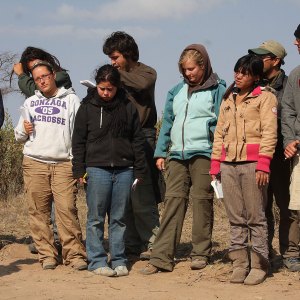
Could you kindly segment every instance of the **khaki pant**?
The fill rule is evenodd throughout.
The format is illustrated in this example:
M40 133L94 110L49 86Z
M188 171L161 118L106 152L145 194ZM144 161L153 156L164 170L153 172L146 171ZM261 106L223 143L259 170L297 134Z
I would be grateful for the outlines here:
M221 178L224 197L224 203L230 223L230 236L231 242L229 250L230 251L246 248L248 245L248 236L250 236L252 247L254 251L261 254L264 258L268 259L268 235L267 222L265 214L265 209L267 201L267 186L259 187L256 183L255 172L256 162L250 163L221 163Z
M166 173L166 189L165 206L160 227L155 241L153 247L150 263L155 266L172 272L174 265L174 257L177 245L179 244L184 220L189 198L189 192L193 205L192 248L191 257L208 259L211 253L211 240L213 220L213 196L214 196L209 173L210 161L207 157L198 156L186 161L171 160L168 165Z
M65 162L54 164L49 164L36 161L24 156L23 163L23 172L25 187L25 192L29 210L30 225L31 233L39 253L39 259L41 263L47 259L57 259L58 254L54 244L53 232L50 226L50 219L52 200L53 198L55 205L55 213L59 236L62 246L62 255L64 264L74 264L79 259L86 259L86 255L84 246L82 242L82 234L77 214L76 201L76 196L77 192L76 183L72 175L71 162Z

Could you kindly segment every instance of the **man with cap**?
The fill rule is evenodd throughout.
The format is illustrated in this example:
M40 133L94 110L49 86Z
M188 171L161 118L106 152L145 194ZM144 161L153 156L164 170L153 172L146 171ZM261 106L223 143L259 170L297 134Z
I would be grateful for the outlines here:
M290 196L289 207L291 214L291 227L294 229L289 231L289 241L288 262L293 264L289 269L293 271L300 271L299 245L300 237L299 221L300 207L300 196L299 192L300 180L299 148L300 140L300 65L291 71L287 81L282 100L282 117L281 121L284 149L284 154L287 159L291 161L292 165L291 181L290 186ZM300 55L300 24L294 33L296 38L294 43L297 47Z
M281 107L282 99L287 80L287 77L281 67L284 63L284 59L287 54L283 46L275 40L267 40L261 44L258 48L250 49L247 51L261 57L264 64L264 78L265 84L271 87L274 91L278 100L278 107L277 111L278 121L278 140L274 155L270 167L271 171L270 176L270 180L268 188L268 200L266 210L266 214L268 225L268 238L270 261L275 258L275 251L273 250L272 243L274 235L274 228L273 199L275 200L280 212L279 231L279 242L280 252L283 258L284 265L291 271L296 271L300 270L300 264L299 253L295 253L294 245L298 239L296 237L299 232L298 226L293 214L288 207L290 199L289 189L290 181L290 161L285 159L283 147L283 137L281 131Z

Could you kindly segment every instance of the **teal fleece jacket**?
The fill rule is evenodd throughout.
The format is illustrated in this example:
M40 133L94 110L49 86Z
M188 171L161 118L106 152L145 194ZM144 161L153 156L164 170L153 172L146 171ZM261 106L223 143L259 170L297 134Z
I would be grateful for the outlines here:
M215 73L210 78L213 85L205 89L194 90L188 97L188 90L189 86L185 81L178 84L168 92L167 98L165 106L162 124L155 152L154 157L159 158L166 158L170 147L169 157L174 159L185 160L197 155L203 155L210 158L212 147L214 130L216 126L219 113L219 108L226 89L226 84L224 80L220 80Z

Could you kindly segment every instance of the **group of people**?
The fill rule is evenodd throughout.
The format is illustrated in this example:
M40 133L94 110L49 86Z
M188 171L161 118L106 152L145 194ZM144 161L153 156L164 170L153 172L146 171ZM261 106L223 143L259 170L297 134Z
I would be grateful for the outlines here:
M127 255L134 254L150 261L140 272L145 275L173 270L175 253L180 240L185 213L191 198L193 211L191 270L204 269L209 263L212 249L213 205L214 191L210 181L222 181L224 203L230 224L230 243L228 257L234 262L231 283L258 284L264 281L275 252L272 246L274 233L273 198L280 209L279 239L284 265L291 271L300 271L299 235L299 219L300 203L299 186L300 103L300 65L287 77L282 69L286 52L282 44L268 39L257 48L249 49L248 54L238 59L234 67L234 81L226 90L226 84L213 70L206 48L200 44L192 44L184 48L177 63L184 80L168 91L160 132L156 143L156 126L157 118L154 96L156 73L154 69L139 62L139 51L135 40L127 33L118 31L111 34L104 42L103 51L112 62L102 66L95 71L95 87L90 87L81 103L74 91L68 74L55 57L41 49L29 47L24 51L20 62L13 67L18 76L20 90L28 97L23 104L24 111L15 130L16 140L24 143L23 168L26 198L28 202L31 232L43 269L54 269L59 262L59 248L56 244L61 244L63 263L79 270L87 269L97 275L112 276L128 276ZM86 252L77 215L76 200L77 184L85 184L87 205ZM108 216L109 257L103 244L105 217ZM300 24L295 32L295 43L300 55ZM164 208L160 223L157 203L164 200ZM58 229L57 243L52 230L56 225ZM161 178L163 172L165 182L165 193Z
M102 51L110 57L112 64L101 66L95 73L96 87L88 89L87 95L81 102L75 93L69 76L56 57L41 49L33 47L27 47L22 54L20 62L14 65L14 71L18 76L19 89L27 96L22 108L23 112L15 129L16 140L24 143L24 152L23 168L26 198L29 206L30 226L34 243L29 249L37 252L43 269L54 269L60 261L78 270L88 269L96 274L107 276L123 276L128 274L126 254L137 254L143 259L149 259L154 239L159 227L159 214L157 204L162 201L163 187L161 176L155 166L153 155L155 146L157 114L154 99L156 71L140 62L138 46L131 36L123 32L114 32L104 43ZM77 184L85 184L88 205L86 249L83 244L81 230L78 220L76 204ZM110 262L103 246L105 218L108 215Z

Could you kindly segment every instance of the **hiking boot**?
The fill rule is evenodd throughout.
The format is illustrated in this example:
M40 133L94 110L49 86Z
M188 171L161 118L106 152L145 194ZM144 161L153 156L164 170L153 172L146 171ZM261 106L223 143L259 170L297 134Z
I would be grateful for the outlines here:
M28 250L29 248L30 253L34 254L38 254L38 251L34 243L32 243L28 245Z
M294 272L300 271L300 258L298 257L291 257L289 258L284 258L283 261L284 266L289 270L287 271Z
M95 275L100 275L104 276L111 277L115 276L117 273L116 271L107 266L105 267L100 267L92 271Z
M123 276L127 276L129 273L127 267L122 265L123 266L118 266L114 269L116 272L116 276L118 277Z
M208 263L206 259L196 258L194 259L192 259L192 261L190 265L190 268L193 270L198 270L202 269L206 267Z
M57 267L57 263L55 259L46 259L42 262L42 266L43 270L53 270Z
M261 255L261 254L251 250L251 269L249 274L244 281L245 286L246 285L256 285L261 283L266 279L268 272L268 268L269 264L268 260Z
M233 283L243 283L247 276L249 272L249 263L247 247L243 249L241 249L230 251L228 254L229 259L232 261L233 268L233 272L231 276L230 282Z
M143 260L150 260L151 255L152 251L152 249L148 249L148 250L141 253L140 255L140 259Z
M150 264L147 264L145 268L140 270L140 273L144 275L151 275L157 273L158 273L159 269L153 265L149 263Z
M77 259L72 265L72 268L78 271L86 270L87 268L87 262L86 264L85 260L81 259Z

